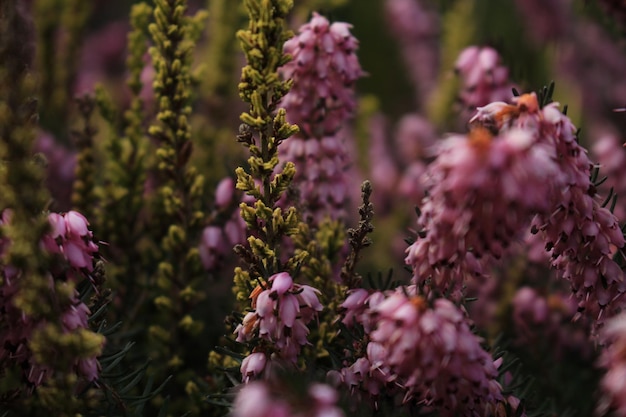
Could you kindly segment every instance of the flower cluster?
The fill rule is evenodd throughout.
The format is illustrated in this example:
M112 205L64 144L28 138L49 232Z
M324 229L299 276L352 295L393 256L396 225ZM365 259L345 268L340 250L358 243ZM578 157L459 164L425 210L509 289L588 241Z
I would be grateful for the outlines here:
M365 290L357 290L351 293L343 304L345 311L344 320L347 324L354 319L362 325L369 338L364 355L353 364L341 371L340 379L344 384L354 387L359 385L372 396L378 396L382 387L396 385L404 394L404 402L416 402L429 408L436 406L441 416L465 415L469 416L492 415L506 401L501 392L501 387L497 381L499 362L495 362L481 346L481 339L471 332L466 316L452 303L445 299L436 299L430 307L426 299L415 293L416 286L391 291L385 296L381 293L368 294Z
M305 137L322 137L334 134L353 112L356 106L355 94L353 88L355 81L364 74L355 53L359 43L349 32L350 24L339 22L331 23L324 17L314 12L311 21L300 28L297 36L287 41L284 46L285 53L293 55L293 60L282 67L279 71L285 79L293 79L292 89L283 99L281 104L286 109L290 123L298 124Z
M345 203L348 193L348 181L346 173L351 162L347 143L351 140L343 127L356 108L354 85L356 80L363 75L356 53L358 42L349 32L350 25L342 22L331 23L324 17L314 12L311 21L300 28L298 35L285 43L284 51L293 56L293 60L281 67L279 71L284 78L293 80L293 87L280 103L287 111L289 121L299 126L300 134L285 142L278 151L281 160L294 162L296 166L294 181L299 191L305 216L317 225L326 215L335 220L345 218Z
M529 132L519 129L512 129L495 136L486 129L479 127L472 130L468 136L452 136L442 143L437 160L429 166L428 195L424 200L418 222L423 234L407 251L406 263L413 267L415 283L421 285L429 281L430 285L445 293L458 291L465 277L483 274L483 263L491 258L499 259L529 223L534 213L548 210L548 197L551 192L550 178L556 174L555 151L545 144L538 144Z
M281 272L269 277L267 289L260 285L255 288L250 296L253 311L247 313L242 322L235 330L238 342L244 342L259 338L270 343L271 349L277 354L271 358L281 359L289 363L295 364L301 347L308 343L307 338L309 331L307 326L323 308L318 298L319 291L307 285L295 284L288 272ZM244 379L261 373L265 360L258 355L242 364L242 374ZM255 364L250 369L251 361Z
M541 233L552 259L552 264L570 284L579 304L580 311L601 322L604 311L612 315L623 305L622 296L625 290L622 268L612 259L616 249L624 246L624 237L614 214L597 200L597 190L590 178L592 164L585 149L577 142L576 129L570 119L559 110L558 103L550 103L540 109L535 94L520 96L513 105L495 102L480 109L472 121L506 133L513 129L524 129L538 145L552 148L554 155L552 159L557 168L548 179L555 191L546 197L550 205L548 210L540 211L533 221L533 231Z

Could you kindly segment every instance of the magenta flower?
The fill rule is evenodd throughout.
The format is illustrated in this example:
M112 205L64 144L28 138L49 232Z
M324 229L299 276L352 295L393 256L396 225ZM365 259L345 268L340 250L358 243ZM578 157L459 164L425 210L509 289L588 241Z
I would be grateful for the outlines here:
M97 244L93 241L93 234L88 228L89 224L86 218L81 214L75 211L70 211L62 215L55 213L51 213L48 218L52 229L51 233L43 238L42 243L43 247L49 252L62 254L72 267L78 270L84 269L90 272L93 271L93 259L98 250Z
M240 370L242 375L243 381L247 382L251 379L253 379L264 371L267 361L267 357L264 353L260 352L255 352L243 359Z

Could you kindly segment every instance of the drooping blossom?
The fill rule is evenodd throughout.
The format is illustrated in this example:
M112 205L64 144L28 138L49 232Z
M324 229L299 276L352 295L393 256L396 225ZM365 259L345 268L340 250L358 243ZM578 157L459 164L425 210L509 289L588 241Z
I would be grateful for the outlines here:
M336 405L340 396L333 388L325 384L315 383L309 385L305 393L285 392L294 390L292 386L282 382L264 381L255 381L242 387L237 394L232 411L232 417L343 417L345 413Z
M354 83L364 74L355 53L359 43L350 33L351 25L341 22L330 23L327 19L317 13L313 13L312 19L300 28L297 35L285 43L284 52L293 56L293 60L281 67L279 71L284 79L293 79L293 85L289 93L283 98L281 105L286 109L289 121L298 125L304 137L321 137L334 135L354 112L356 106Z
M473 334L463 313L447 299L436 299L430 307L422 296L415 294L415 286L391 292L371 309L369 313L375 316L375 328L369 333L370 341L367 349L366 362L368 366L359 372L371 375L372 370L379 370L388 383L393 382L404 389L404 402L413 402L437 411L442 416L474 416L494 414L499 404L505 401L499 384L496 379L498 375L497 365L491 357L481 346L481 340Z
M586 314L601 324L605 312L611 315L618 311L623 304L623 294L626 290L623 271L613 259L613 254L624 245L624 237L614 214L606 207L602 207L597 191L590 178L592 164L585 149L577 142L576 128L568 117L560 111L558 103L551 103L540 109L535 94L528 94L517 98L515 104L493 103L480 109L471 122L485 125L502 133L521 128L531 136L536 145L552 147L555 156L554 161L558 168L547 180L552 184L554 192L548 196L549 209L537 213L532 226L533 232L540 233L551 256L551 263L570 284L577 299L579 314Z
M445 293L449 291L452 296L458 296L463 282L467 277L482 275L484 262L502 257L509 246L516 241L527 226L535 213L547 210L551 189L550 178L556 174L555 151L546 144L537 143L530 133L522 129L511 129L495 137L486 129L480 127L471 131L469 136L455 135L445 140L442 144L436 160L428 167L428 195L423 202L418 223L420 229L418 238L407 250L406 263L413 268L414 283L421 285L426 284Z
M252 311L248 312L234 331L237 336L237 341L244 342L259 338L270 343L278 359L295 365L302 346L308 344L307 337L309 333L308 325L323 308L318 298L319 291L312 287L294 283L292 278L286 271L272 275L268 280L267 287L257 286L250 295ZM256 357L254 366L250 368L252 359L242 364L242 374L245 381L251 376L249 369L255 369L252 373L256 376L261 373L260 359L259 353L253 353Z
M505 403L515 410L519 405L519 400L512 396L503 396L501 387L497 380L501 359L495 361L481 346L481 339L472 333L467 317L459 308L446 299L438 299L429 304L423 296L417 294L417 287L413 285L384 292L359 289L349 291L340 311L342 321L348 328L359 324L364 335L362 339L352 341L352 361L347 360L341 370L328 372L327 379L338 386L342 385L348 388L353 398L360 403L369 402L376 409L381 395L389 397L400 396L404 403L416 404L426 411L435 411L442 416L476 416L503 415Z

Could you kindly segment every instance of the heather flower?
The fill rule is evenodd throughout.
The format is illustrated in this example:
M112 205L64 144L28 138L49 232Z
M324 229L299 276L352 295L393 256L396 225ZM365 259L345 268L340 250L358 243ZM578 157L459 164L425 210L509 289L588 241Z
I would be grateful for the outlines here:
M553 259L552 263L570 283L573 291L579 302L579 309L595 319L600 319L606 308L611 315L620 307L622 295L625 290L623 280L623 272L612 258L616 248L624 247L624 238L616 218L607 207L602 207L590 178L592 164L585 149L579 145L575 135L576 129L570 120L558 110L558 103L551 103L543 108L540 115L526 114L526 123L530 126L537 122L535 133L542 141L553 143L559 156L559 175L553 178L560 192L554 196L549 215L539 215L534 222L534 229L542 232L547 248Z
M359 320L361 315L365 310L366 306L366 302L370 294L367 290L360 288L356 289L350 290L345 300L340 306L343 312L343 318L340 320L347 326L351 326L358 318Z
M460 95L460 100L464 107L472 112L478 107L483 106L491 102L507 100L510 97L513 86L510 82L508 76L508 69L500 64L500 58L497 52L493 48L487 47L470 46L461 52L455 64L455 70L461 78L463 86Z
M260 352L252 353L243 359L240 370L244 382L248 382L249 380L254 378L262 373L265 368L267 361L267 357L265 353Z
M464 315L456 306L446 299L436 299L430 308L424 298L418 295L410 295L413 291L409 288L406 295L401 289L394 292L372 310L377 316L377 327L370 335L372 342L381 344L374 349L368 350L368 354L376 353L374 366L385 367L397 378L397 383L406 390L404 402L411 401L438 411L440 416L480 416L493 414L498 404L504 401L499 383L495 380L499 374L491 356L481 348L481 339L472 333Z
M314 12L311 21L300 28L298 34L284 44L284 52L293 56L293 60L281 67L280 72L285 79L293 79L293 85L289 93L283 98L281 105L286 109L289 122L299 125L304 137L321 137L334 135L354 111L356 104L353 86L356 80L363 75L362 71L355 53L359 43L349 32L351 25L340 22L331 23L324 17Z
M291 276L287 272L282 272L269 277L267 289L257 285L251 296L251 306L254 310L247 313L242 322L234 331L237 336L237 341L244 342L257 338L270 342L278 357L289 363L295 364L301 347L308 343L307 338L309 331L307 326L317 315L322 310L322 306L318 298L319 291L307 285L294 284ZM248 376L248 372L242 376L245 380Z
M428 167L428 196L424 199L419 220L420 236L407 250L406 264L413 266L414 283L421 285L426 283L444 293L450 291L453 296L458 296L464 278L483 274L483 264L493 258L498 259L502 257L509 246L517 240L536 212L547 210L551 189L550 178L556 175L555 151L545 144L537 143L531 134L521 129L512 129L494 137L485 128L471 130L469 136L455 135L442 142L437 159Z
M235 191L235 183L233 179L229 177L226 177L219 182L216 188L215 193L215 204L216 208L220 209L224 209L233 203Z

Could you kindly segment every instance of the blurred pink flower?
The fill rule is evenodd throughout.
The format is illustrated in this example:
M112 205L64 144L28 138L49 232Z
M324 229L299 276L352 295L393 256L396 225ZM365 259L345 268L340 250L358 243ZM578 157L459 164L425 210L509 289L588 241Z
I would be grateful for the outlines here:
M500 58L498 54L493 48L487 47L470 46L461 52L455 64L455 70L460 76L462 83L462 89L460 95L460 100L465 111L474 112L476 108L497 101L506 101L511 98L513 85L508 79L508 69L500 64ZM464 120L467 114L461 113Z
M338 398L338 394L334 388L324 384L314 383L309 385L305 393L293 393L293 387L281 381L255 381L242 387L237 394L232 411L232 417L343 417L344 413L336 405Z

